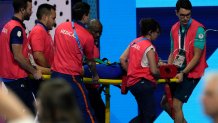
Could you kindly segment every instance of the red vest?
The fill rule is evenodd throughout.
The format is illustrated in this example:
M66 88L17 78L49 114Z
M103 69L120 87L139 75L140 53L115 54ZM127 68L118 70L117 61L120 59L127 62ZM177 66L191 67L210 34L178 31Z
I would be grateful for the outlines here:
M203 25L196 21L197 20L192 19L192 22L190 26L186 35L184 45L185 45L186 55L186 61L188 65L192 59L194 55L194 41L197 33L198 27L204 27ZM198 64L188 73L188 77L191 78L200 78L204 73L205 68L207 68L206 57L206 44L205 46ZM174 49L173 53L174 59L178 53L179 45L179 38L180 22L178 22L172 27L171 32L174 43Z
M82 75L82 64L83 66L82 59L82 55L77 42L74 35L74 31L72 27L72 23L70 22L64 22L57 27L55 31L54 42L54 58L53 63L51 67L52 70L57 72L72 75ZM80 43L83 48L84 56L85 54L88 59L92 59L93 57L94 40L92 35L83 27L76 23L75 24L75 29L80 41Z
M26 71L22 69L19 65L14 59L13 55L10 48L10 35L12 30L17 26L21 27L22 29L23 39L22 52L25 58L26 57L27 59L27 37L25 31L25 30L20 23L14 20L10 20L4 27L2 30L0 37L0 58L1 56L0 65L1 66L0 73L0 77L8 79L16 79L23 78L27 77L27 75Z
M129 49L128 64L127 81L127 85L128 87L132 86L138 82L142 79L144 78L152 82L156 83L156 81L151 72L149 67L142 67L141 62L145 52L147 48L151 46L153 44L148 40L143 40L139 42L138 42L142 37L135 39L130 45ZM155 50L156 56L156 61L158 65L158 56Z

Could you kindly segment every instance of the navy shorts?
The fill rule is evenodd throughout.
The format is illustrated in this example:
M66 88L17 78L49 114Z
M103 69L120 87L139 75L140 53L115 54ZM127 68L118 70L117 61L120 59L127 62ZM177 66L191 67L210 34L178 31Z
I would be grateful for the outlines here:
M198 83L200 79L201 78L196 79L190 78L188 78L184 76L183 81L180 83L170 83L170 90L171 88L172 97L177 99L184 103L186 103L191 95L194 89Z

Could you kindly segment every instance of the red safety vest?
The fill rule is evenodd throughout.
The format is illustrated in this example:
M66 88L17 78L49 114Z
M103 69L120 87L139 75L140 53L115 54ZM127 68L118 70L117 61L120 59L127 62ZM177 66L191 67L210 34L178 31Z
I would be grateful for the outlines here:
M192 59L194 55L194 41L197 33L198 27L204 27L203 25L196 21L197 20L192 19L192 22L186 34L184 45L185 45L186 57L186 61L188 65ZM206 44L203 51L203 52L198 64L188 73L188 78L201 78L204 73L205 68L207 68L206 57ZM179 38L180 22L176 22L178 23L174 24L171 30L172 37L174 42L174 48L173 53L174 59L178 53L179 49Z
M23 40L22 50L23 56L27 58L28 61L27 48L27 37L25 31L25 30L20 23L14 20L10 20L4 27L2 30L0 37L0 55L1 59L0 62L1 69L0 70L0 76L1 78L12 79L16 79L23 78L27 77L27 74L25 70L21 68L17 62L15 60L12 52L10 48L10 35L12 30L17 26L21 27L22 28Z
M55 31L54 42L54 58L53 63L51 67L52 70L58 72L71 75L81 75L82 73L82 67L83 63L82 62L83 56L80 50L77 42L75 36L74 31L72 26L72 22L64 22L57 27ZM93 36L83 27L76 23L74 23L75 25L76 32L79 38L81 46L83 49L84 54L87 58L88 59L93 59L93 55L94 41Z
M127 87L128 87L132 86L138 82L142 79L144 78L152 82L156 83L156 81L151 72L149 67L142 67L141 62L142 59L147 48L151 46L153 44L148 40L143 40L139 42L140 38L141 39L143 38L142 37L135 39L130 45L129 49L128 64L127 81ZM155 50L156 63L158 64L158 56Z

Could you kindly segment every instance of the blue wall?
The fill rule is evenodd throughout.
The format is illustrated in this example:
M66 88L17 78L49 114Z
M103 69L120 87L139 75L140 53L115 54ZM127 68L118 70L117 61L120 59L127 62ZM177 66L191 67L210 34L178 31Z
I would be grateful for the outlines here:
M112 61L118 61L120 56L125 49L128 45L136 36L136 5L134 0L100 0L99 5L100 19L103 25L103 31L101 39L101 57L106 57L110 59ZM126 123L137 114L137 105L135 101L133 96L129 93L128 95L121 95L120 90L118 88L111 86L111 123Z
M121 54L132 40L136 37L136 19L135 21L136 16L135 1L133 0L126 0L128 1L122 0L113 0L107 1L101 0L100 2L99 0L100 14L100 19L103 24L103 31L101 41L101 57L106 57L113 61L118 61Z

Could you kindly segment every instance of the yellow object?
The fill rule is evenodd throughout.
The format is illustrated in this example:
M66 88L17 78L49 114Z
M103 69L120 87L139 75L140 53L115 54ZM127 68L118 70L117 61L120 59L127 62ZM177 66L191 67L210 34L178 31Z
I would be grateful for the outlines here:
M110 85L106 85L105 96L106 103L105 114L105 123L110 123Z
M122 83L122 80L120 79L99 79L99 84L108 84L117 85ZM90 85L92 82L92 78L88 78L84 77L83 80L85 83L89 83ZM159 78L158 83L162 83L169 82L165 79L160 79ZM51 78L51 75L43 75L43 79L45 79L46 80ZM174 79L170 79L170 82L177 82L177 79L173 78ZM32 75L28 76L33 79L33 76Z
M122 80L120 79L99 79L99 83L102 84L108 84L117 85L122 83ZM83 80L85 83L90 83L91 85L92 81L92 78L88 78L84 77ZM160 79L159 78L158 83L162 83L169 82L165 79ZM170 82L177 82L177 79L173 78L175 79L170 79Z

